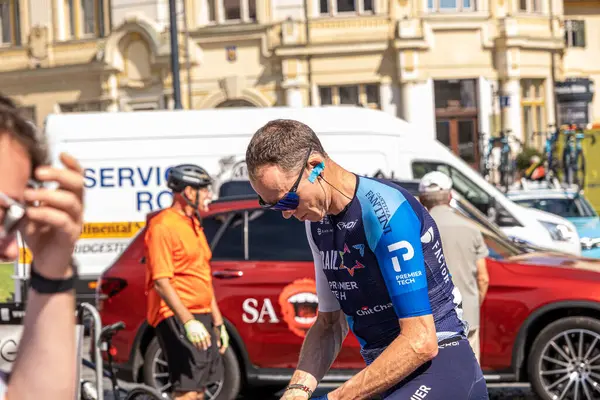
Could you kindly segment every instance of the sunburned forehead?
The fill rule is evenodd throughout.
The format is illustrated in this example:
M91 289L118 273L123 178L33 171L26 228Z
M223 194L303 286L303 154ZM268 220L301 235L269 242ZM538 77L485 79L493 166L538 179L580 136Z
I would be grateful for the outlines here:
M287 173L278 166L276 165L267 165L258 169L257 176L252 183L253 186L260 196L267 202L275 202L291 189L297 178L293 173Z

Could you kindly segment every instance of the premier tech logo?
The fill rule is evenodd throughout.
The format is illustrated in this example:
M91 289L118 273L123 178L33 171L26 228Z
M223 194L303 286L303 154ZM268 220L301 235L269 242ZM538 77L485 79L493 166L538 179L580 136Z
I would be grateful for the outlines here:
M132 238L145 226L145 222L102 222L100 223L86 223L83 225L82 232L79 239L125 239ZM126 243L106 243L100 246L76 244L75 253L88 253L109 252L109 253L122 251L126 247ZM19 248L19 263L26 264L30 264L32 260L32 254L28 248ZM87 248L91 251L86 251Z

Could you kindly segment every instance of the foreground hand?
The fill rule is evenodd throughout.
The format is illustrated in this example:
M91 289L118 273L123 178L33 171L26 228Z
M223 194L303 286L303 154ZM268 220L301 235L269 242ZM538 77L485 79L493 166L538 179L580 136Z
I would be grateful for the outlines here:
M201 322L194 319L191 319L184 324L184 328L186 332L186 336L190 342L200 350L207 350L211 345L211 339L209 334L205 327Z
M49 166L42 166L36 169L35 178L40 182L55 182L59 184L56 189L38 188L30 188L25 191L25 200L29 203L38 202L38 206L31 206L27 208L24 220L19 228L27 245L33 253L36 269L42 275L51 279L63 279L71 275L70 266L75 245L82 231L83 217L83 202L84 186L83 171L76 159L64 153L59 157L66 169L60 169Z
M224 354L229 345L229 337L228 333L224 324L222 324L218 327L215 327L216 332L219 339L218 343L219 347L219 350L220 354Z

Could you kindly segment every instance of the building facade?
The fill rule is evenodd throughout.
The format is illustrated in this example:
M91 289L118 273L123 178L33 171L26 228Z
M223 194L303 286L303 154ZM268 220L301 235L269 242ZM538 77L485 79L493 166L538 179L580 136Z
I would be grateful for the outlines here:
M293 106L355 104L377 108L422 126L422 134L437 138L473 165L480 155L479 141L506 128L528 143L532 134L555 122L554 81L563 78L564 47L563 1L559 0L261 0L179 0L178 9L180 76L183 107L195 109L234 106ZM0 0L2 44L0 51L0 90L29 108L39 125L51 112L104 111L128 111L171 108L173 103L169 37L168 1L92 0Z
M598 122L597 119L600 115L600 98L593 95L593 86L600 86L600 70L596 65L595 60L600 60L600 46L597 45L597 41L600 36L600 1L564 0L564 20L565 50L563 68L564 83L558 92L559 112L566 122L572 120L590 122Z

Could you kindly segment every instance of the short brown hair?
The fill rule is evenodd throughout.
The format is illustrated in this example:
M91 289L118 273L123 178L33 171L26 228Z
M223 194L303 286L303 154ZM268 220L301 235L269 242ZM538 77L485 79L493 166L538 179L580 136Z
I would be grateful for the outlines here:
M0 94L0 135L8 134L25 148L31 159L31 176L33 172L38 166L49 164L48 148L44 137L38 131L34 122L29 120L24 116L16 103L12 99Z
M327 155L320 141L314 131L307 125L295 120L277 119L269 122L259 129L253 136L248 146L246 153L246 160L249 176L255 178L258 169L266 165L276 165L286 172L294 171L301 168L302 164L306 158L306 153L310 147L312 153L316 152L327 158Z
M424 193L419 193L419 199L422 204L427 210L431 210L434 207L440 205L448 205L450 201L450 191L446 190L434 192Z

